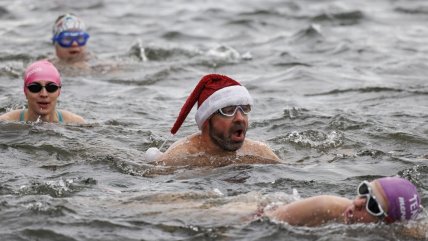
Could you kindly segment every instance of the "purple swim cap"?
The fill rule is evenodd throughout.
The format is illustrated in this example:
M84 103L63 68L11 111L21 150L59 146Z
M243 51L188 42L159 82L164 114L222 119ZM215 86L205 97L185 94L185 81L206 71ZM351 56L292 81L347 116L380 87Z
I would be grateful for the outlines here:
M388 209L387 213L389 221L394 222L394 221L415 219L418 214L420 210L420 206L421 200L416 188L411 182L405 179L397 177L385 177L385 178L376 179L382 187L385 194L387 198L388 205Z

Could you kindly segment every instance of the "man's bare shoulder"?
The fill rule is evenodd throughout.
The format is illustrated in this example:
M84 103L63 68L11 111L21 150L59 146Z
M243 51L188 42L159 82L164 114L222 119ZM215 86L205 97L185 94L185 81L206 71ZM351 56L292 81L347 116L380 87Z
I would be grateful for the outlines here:
M259 141L254 140L246 138L245 141L244 145L247 145L253 147L265 148L269 148L269 147L266 143Z
M19 121L20 114L22 110L15 110L8 112L0 116L0 120L3 121Z
M199 132L191 135L178 140L172 144L164 154L164 156L179 156L185 154L191 154L195 153L199 151L198 140L200 136Z
M216 167L234 164L252 164L263 163L268 164L279 163L279 159L266 144L256 141L246 140L242 148L235 152L219 152L207 153L198 133L175 142L157 161L158 164L177 166L209 166Z
M166 152L161 155L156 161L156 163L169 166L176 166L187 165L187 160L189 156L194 155L199 152L199 148L201 148L197 145L198 133L191 135L181 139L175 142L168 148Z
M252 140L247 138L244 143L243 147L239 150L238 149L238 154L258 156L269 159L280 161L278 157L273 151L266 143L259 141Z

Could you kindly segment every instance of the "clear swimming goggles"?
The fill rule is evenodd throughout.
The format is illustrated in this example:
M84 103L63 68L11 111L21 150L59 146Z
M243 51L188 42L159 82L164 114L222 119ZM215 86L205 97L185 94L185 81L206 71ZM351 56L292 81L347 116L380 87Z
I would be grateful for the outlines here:
M59 34L53 37L53 43L57 42L60 46L64 48L68 48L72 46L73 42L77 42L78 46L84 46L89 38L90 37L88 33L81 31L64 31Z
M229 117L231 117L235 115L238 109L244 114L247 115L251 110L251 105L236 105L232 106L228 106L223 108L220 108L218 111L221 115Z

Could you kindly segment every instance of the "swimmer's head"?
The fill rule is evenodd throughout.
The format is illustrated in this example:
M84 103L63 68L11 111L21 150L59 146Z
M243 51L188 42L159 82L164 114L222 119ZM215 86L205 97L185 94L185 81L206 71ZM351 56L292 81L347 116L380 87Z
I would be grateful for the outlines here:
M384 177L376 180L382 188L385 195L388 206L386 221L389 222L401 221L415 219L421 209L421 202L420 197L415 186L409 181L405 179L397 177Z
M61 86L61 80L59 72L53 64L46 60L39 60L29 65L26 70L24 74L24 92L26 89L25 87L34 82L43 80L55 83L59 86Z
M86 27L83 21L75 15L70 13L69 13L62 15L57 18L53 27L53 38L54 38L64 31L75 31L84 32L86 31Z
M198 103L198 109L196 113L195 118L197 124L200 130L205 122L210 116L220 109L228 106L239 105L253 105L253 100L247 89L238 82L224 75L214 74L210 74L203 77L188 98L183 106L177 119L171 131L172 135L176 133L182 124L196 102Z

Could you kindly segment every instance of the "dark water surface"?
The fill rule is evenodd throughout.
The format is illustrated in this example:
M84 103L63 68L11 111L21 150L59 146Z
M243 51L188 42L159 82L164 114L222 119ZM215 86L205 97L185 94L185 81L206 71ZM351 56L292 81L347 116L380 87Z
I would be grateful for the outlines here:
M59 106L85 117L89 124L84 126L68 126L49 124L0 123L0 240L413 240L402 232L403 228L428 223L426 211L418 222L390 225L352 225L330 224L317 228L298 228L265 220L253 221L249 218L257 206L277 202L289 202L299 195L292 190L296 189L302 198L318 194L335 194L353 198L356 185L362 180L398 175L412 180L421 192L423 205L428 207L428 24L428 2L420 0L341 1L279 0L201 1L191 0L157 1L117 0L80 1L44 0L0 0L0 113L26 106L21 75L26 65L37 59L54 55L50 41L52 24L58 15L72 11L83 18L91 35L88 47L97 59L91 61L92 71L63 70L63 87ZM164 150L173 142L197 130L192 112L176 136L170 138L169 131L184 101L202 75L213 72L226 74L246 85L255 100L248 137L268 143L285 163L280 165L255 165L231 166L212 169L173 170L151 165L143 155L149 147L159 147L168 138Z

